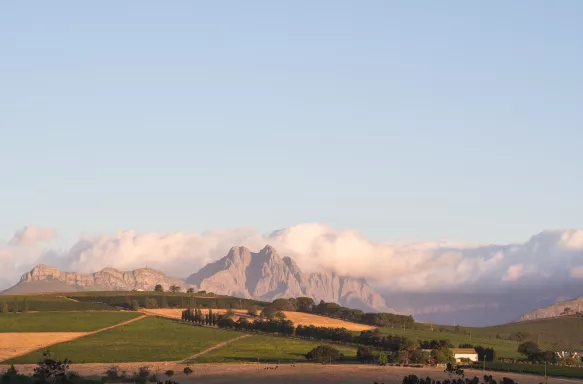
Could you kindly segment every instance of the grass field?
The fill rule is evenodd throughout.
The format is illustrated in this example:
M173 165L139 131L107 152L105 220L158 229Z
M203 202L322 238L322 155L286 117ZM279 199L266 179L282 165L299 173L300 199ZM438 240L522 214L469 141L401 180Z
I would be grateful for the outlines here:
M504 372L527 373L540 375L544 375L545 371L545 366L542 364L514 364L493 362L495 363L487 363L486 369L489 370ZM578 378L583 378L583 368L577 367L571 367L547 365L546 370L548 376ZM478 363L478 368L481 369L481 367Z
M107 304L99 302L79 302L69 299L61 294L42 294L20 295L0 294L0 303L6 303L10 312L12 312L17 305L19 311L23 311L25 300L29 311L88 311L92 310L97 311L102 310L106 310L110 311L115 309Z
M105 363L128 362L174 361L182 360L217 344L240 336L240 333L224 330L207 328L175 323L171 321L157 318L146 318L132 323L64 343L54 345L49 349L56 358L68 358L77 363ZM8 361L7 363L34 363L41 359L43 350L38 350L31 353Z
M497 358L517 358L522 356L517 351L519 343L515 341L499 339L473 335L468 335L461 332L440 332L436 330L432 331L428 329L419 330L413 329L405 329L397 328L380 328L381 334L391 334L419 340L449 340L455 346L467 343L475 346L492 347L496 352Z
M142 314L134 312L37 312L35 313L14 313L0 314L0 333L11 332L89 332L120 323L137 317Z
M316 346L329 343L314 342L290 338L266 336L258 336L254 335L233 342L223 347L203 355L192 361L186 361L186 363L215 363L238 362L256 362L258 358L260 362L306 362L304 355ZM354 360L356 355L356 349L354 348L330 344L341 351L349 360Z
M68 341L85 335L87 333L81 332L61 332L53 333L49 332L37 333L26 333L21 332L17 333L4 333L0 334L0 362L53 344Z

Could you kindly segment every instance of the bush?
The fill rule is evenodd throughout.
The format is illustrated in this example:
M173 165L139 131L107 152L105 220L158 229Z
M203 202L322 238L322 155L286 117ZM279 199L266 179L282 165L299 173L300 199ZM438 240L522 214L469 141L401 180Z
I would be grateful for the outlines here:
M339 350L333 347L326 345L321 345L309 351L305 356L308 361L323 362L329 362L339 360L343 358L344 356Z
M122 377L120 374L120 368L117 366L111 366L107 371L106 369L104 380L107 381L113 381L118 380Z
M165 373L165 374L169 379L173 376L175 372L172 370L167 370Z
M385 352L381 352L379 355L378 361L380 365L387 365L388 363L388 357L386 353Z
M187 374L187 376L191 374L194 371L189 367L185 367L183 371L186 376Z

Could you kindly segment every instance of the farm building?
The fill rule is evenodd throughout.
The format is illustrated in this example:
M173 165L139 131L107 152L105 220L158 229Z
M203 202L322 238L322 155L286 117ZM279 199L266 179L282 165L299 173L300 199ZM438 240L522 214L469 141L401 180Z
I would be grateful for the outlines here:
M476 349L468 348L453 348L452 351L454 355L456 362L460 362L464 360L468 359L473 362L478 361L478 353L474 350Z

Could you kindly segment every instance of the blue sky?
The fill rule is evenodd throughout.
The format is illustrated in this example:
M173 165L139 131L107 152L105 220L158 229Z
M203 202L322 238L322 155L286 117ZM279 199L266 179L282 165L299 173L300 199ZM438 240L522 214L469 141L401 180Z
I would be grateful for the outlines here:
M216 228L253 227L263 232L304 222L323 222L338 228L353 228L376 240L409 239L448 239L493 242L521 241L545 228L583 227L583 4L578 1L399 2L377 1L203 2L105 1L92 3L65 1L57 2L3 2L0 7L0 237L8 240L16 228L31 224L55 227L68 240L82 233L101 233L124 229L144 231L200 231Z

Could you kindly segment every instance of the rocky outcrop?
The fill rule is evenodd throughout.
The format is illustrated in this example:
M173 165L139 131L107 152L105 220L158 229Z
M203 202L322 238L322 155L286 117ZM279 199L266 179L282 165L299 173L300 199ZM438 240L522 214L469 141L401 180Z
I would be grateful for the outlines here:
M277 298L282 298L306 296L311 297L317 301L335 302L353 308L369 311L394 311L386 306L383 298L366 283L365 279L341 276L333 272L325 271L308 274L304 273L290 257L280 257L276 250L271 246L267 246L256 254L244 247L233 247L225 257L204 267L198 272L189 277L186 282L197 286L201 289L221 294L271 301Z
M142 268L127 272L122 271L112 268L106 268L98 272L87 274L72 272L63 272L56 268L41 264L24 274L17 285L20 291L26 289L22 285L32 284L33 282L46 281L57 281L79 290L87 290L91 291L104 290L153 290L158 283L167 289L172 285L180 286L183 290L194 286L185 284L183 280L168 277L161 272L148 268Z
M568 315L573 315L583 310L583 296L572 300L558 302L554 304L544 308L537 309L533 311L527 313L521 316L517 321L524 321L540 319L549 318Z

